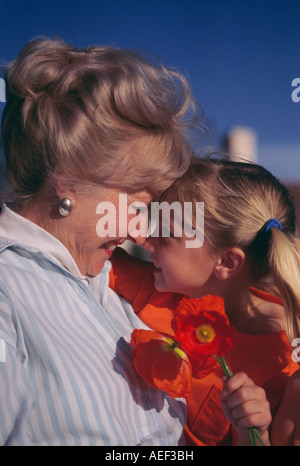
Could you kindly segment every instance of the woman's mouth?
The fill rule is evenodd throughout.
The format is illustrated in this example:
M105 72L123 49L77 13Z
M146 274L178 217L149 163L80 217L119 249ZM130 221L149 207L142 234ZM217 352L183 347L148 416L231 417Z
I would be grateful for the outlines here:
M101 245L100 249L103 249L109 257L112 256L112 255L114 251L119 245L124 243L124 240L119 240L121 241L110 241Z

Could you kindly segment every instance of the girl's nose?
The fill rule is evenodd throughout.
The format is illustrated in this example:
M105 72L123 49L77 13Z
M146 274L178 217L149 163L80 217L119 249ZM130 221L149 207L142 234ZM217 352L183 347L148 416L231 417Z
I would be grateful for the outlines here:
M141 236L131 237L130 236L130 240L133 241L136 245L140 246L144 246L144 245L146 238L147 237L143 236L139 235Z
M152 253L154 252L155 248L155 239L153 239L150 235L150 237L146 239L143 245L144 249L149 252Z

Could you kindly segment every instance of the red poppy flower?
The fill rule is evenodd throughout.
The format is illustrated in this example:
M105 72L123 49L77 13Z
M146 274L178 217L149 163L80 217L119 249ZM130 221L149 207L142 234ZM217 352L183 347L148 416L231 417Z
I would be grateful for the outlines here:
M134 365L138 373L150 386L163 390L172 397L183 397L187 398L191 393L192 371L191 365L188 358L182 350L178 347L178 343L170 337L152 331L135 329L132 334L131 342L133 346L133 359Z
M193 299L183 298L180 302L176 310L176 314L173 320L172 324L175 334L175 339L179 342L182 349L190 356L197 359L201 359L213 354L220 357L233 348L235 333L234 327L230 326L224 307L223 299L218 296L209 295L198 299Z
M235 332L234 328L230 326L225 312L222 297L208 295L200 299L191 299L183 298L176 309L176 314L172 323L175 334L175 338L184 352L189 356L193 369L193 375L198 378L201 378L213 370L216 365L213 355L220 357L224 355L233 348L234 344Z
M207 295L201 298L185 298L187 297L182 298L177 307L175 311L176 315L184 317L185 316L195 315L199 315L200 312L205 311L216 311L226 316L223 298L216 295Z

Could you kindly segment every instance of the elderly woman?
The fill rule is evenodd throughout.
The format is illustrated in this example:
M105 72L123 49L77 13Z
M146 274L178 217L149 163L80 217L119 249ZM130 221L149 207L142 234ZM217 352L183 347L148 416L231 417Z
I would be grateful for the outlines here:
M5 68L5 76L8 97L2 120L2 139L6 160L8 188L3 195L3 205L0 217L0 407L0 443L4 445L174 445L179 444L185 419L185 407L182 400L171 399L145 385L132 367L130 338L133 328L144 326L135 315L130 305L116 295L108 286L109 258L113 249L127 236L122 233L134 214L125 215L120 211L119 194L126 195L127 203L140 202L147 205L161 194L175 179L186 171L190 162L191 150L184 132L183 117L193 105L186 80L181 75L147 59L139 53L110 47L94 47L80 50L59 40L38 39L27 44L16 59ZM114 206L115 228L105 228L105 222L99 224L107 206ZM134 241L142 243L143 237L135 237Z

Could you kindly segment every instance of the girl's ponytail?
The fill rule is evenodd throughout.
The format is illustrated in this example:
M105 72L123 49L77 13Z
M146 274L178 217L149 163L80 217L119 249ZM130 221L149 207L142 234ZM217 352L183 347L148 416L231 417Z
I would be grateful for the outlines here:
M274 283L283 301L285 310L285 318L286 332L290 342L295 338L300 336L300 242L295 236L275 228L271 228L269 233L270 235L269 252L268 257L270 271L274 278Z

